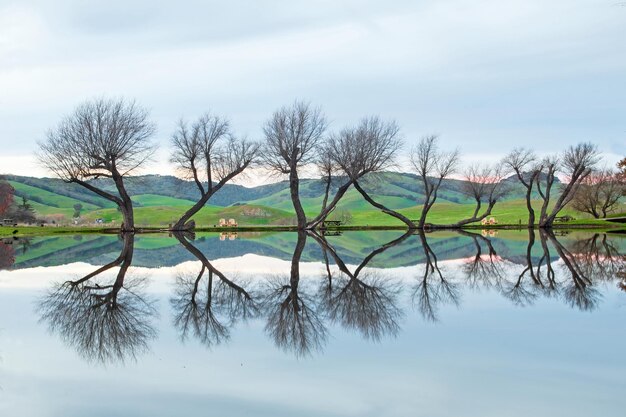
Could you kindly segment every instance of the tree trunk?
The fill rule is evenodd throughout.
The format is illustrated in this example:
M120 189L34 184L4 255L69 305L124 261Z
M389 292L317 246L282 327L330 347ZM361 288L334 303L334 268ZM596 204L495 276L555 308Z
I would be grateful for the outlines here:
M368 203L384 212L384 213L396 218L400 220L404 223L411 229L415 229L416 227L414 223L406 217L400 213L393 210L389 209L383 205L373 200L360 186L357 181L354 181L353 184L355 187Z
M305 247L307 236L306 232L302 231L299 231L297 241L292 258L290 272L290 284L293 289L297 288L300 276L300 272L299 265L302 253Z
M429 184L427 177L421 177L424 185L424 190L425 200L423 204L422 210L418 224L418 229L424 229L425 224L428 213L434 202L434 199L431 204L431 198L433 194L434 189L434 185ZM436 199L436 193L435 195L435 201Z
M298 229L303 231L306 227L306 215L304 211L300 200L299 193L299 180L297 172L295 166L291 168L289 175L290 195L296 213Z
M117 176L118 178L115 183L121 197L120 187L127 199L124 199L97 188L85 181L75 178L68 182L78 184L87 189L116 204L122 213L124 220L121 229L122 232L129 231L134 231L134 220L132 202L125 190L122 178L118 172ZM131 225L131 229L126 225Z
M531 197L532 191L532 186L528 187L527 186L526 199L526 204L528 212L528 228L534 228L535 220L535 214L534 210L532 206L532 201Z
M348 182L340 187L337 191L331 203L327 205L323 205L322 211L311 221L307 225L307 229L312 230L319 226L336 207L340 200L347 191L352 184L352 181L348 181Z
M453 224L443 225L435 225L434 228L459 228L465 225L476 222L481 221L487 217L491 215L493 208L497 201L490 201L487 208L483 214L479 216L477 214L481 206L480 202L478 202L474 214L471 218L464 219L458 222Z
M587 171L574 173L570 180L561 193L549 215L545 215L542 208L542 218L540 222L540 227L551 228L555 219L558 214L571 200L575 191L576 185L579 181L583 181L590 173L592 171L588 170ZM552 186L554 179L554 171L549 172L550 187ZM547 198L544 202L544 207L547 207L547 203L549 202L549 192L546 192Z
M426 201L425 201L423 205L422 210L418 224L418 228L420 229L424 229L426 223L426 219L429 211L432 206L429 202L430 196L428 196Z
M122 234L124 241L124 246L122 254L123 260L119 271L118 272L116 280L113 285L111 293L112 294L111 301L111 308L117 308L117 296L123 285L125 277L132 262L134 251L134 235L131 231L131 233L124 233Z
M125 188L122 175L118 172L114 165L112 169L112 178L116 186L119 195L121 199L121 204L119 204L123 217L123 223L121 229L122 232L134 232L134 213L132 201L130 197Z
M194 179L197 185L201 195L201 198L189 209L181 217L172 228L172 230L177 231L193 230L195 227L195 223L189 222L193 216L205 206L213 195L219 191L223 186L246 169L250 163L249 161L244 164L224 177L215 185L213 185L210 171L208 174L208 188L206 193L194 170Z
M173 231L179 231L192 230L191 223L188 223L191 218L199 211L203 208L210 198L212 194L208 193L204 193L200 199L189 209L185 212L172 228Z

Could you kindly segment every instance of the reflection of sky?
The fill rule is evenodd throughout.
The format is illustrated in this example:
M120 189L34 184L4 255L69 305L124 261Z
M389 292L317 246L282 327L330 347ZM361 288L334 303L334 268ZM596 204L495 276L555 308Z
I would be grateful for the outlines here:
M398 338L375 343L364 340L357 334L330 325L330 338L323 353L299 359L276 348L264 332L262 319L236 326L229 343L207 350L191 338L182 344L172 322L169 298L172 294L175 267L150 270L150 291L159 297L158 339L151 343L151 352L125 365L89 365L38 322L36 301L52 282L67 279L68 270L78 275L93 269L83 263L69 266L0 272L0 411L1 415L41 416L181 415L276 416L343 416L470 415L519 416L523 415L622 416L625 367L623 356L626 345L621 332L626 314L623 295L613 285L601 286L604 297L598 309L592 313L578 312L559 300L540 298L533 307L519 308L492 291L463 290L461 307L441 305L438 324L426 322L408 305L408 297L402 297L405 313ZM243 261L235 258L215 261L214 265L232 273L239 267L244 278L251 269L288 271L288 262L250 256ZM321 280L322 264L302 264L305 287L314 286L313 280ZM389 276L409 284L421 266L386 270ZM447 262L446 271L459 278L456 262ZM179 268L193 270L197 263L186 263Z

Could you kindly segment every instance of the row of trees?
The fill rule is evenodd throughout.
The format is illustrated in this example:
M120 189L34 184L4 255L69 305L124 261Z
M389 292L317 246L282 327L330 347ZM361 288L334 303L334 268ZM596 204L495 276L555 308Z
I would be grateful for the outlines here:
M260 166L288 179L291 198L299 230L314 229L333 212L347 191L352 187L372 206L405 223L409 229L432 227L459 227L489 217L495 205L508 191L504 178L512 172L525 188L529 227L534 227L536 216L532 202L535 195L540 195L539 227L550 228L561 210L577 196L590 194L586 190L598 180L592 174L600 159L597 147L589 142L567 148L562 153L541 159L528 149L515 149L501 161L491 165L472 165L460 172L460 154L458 150L441 150L438 136L423 137L410 152L410 162L422 185L424 197L420 219L413 220L375 200L360 184L366 175L386 171L395 165L403 144L398 125L393 121L386 121L377 116L364 117L359 123L336 132L328 132L328 122L321 109L304 102L297 101L274 112L263 126L264 141L260 144L235 135L227 119L207 113L191 124L181 120L171 138L171 160L185 177L195 182L201 198L173 225L173 230L189 230L194 228L193 216L226 184L252 166ZM134 231L134 223L132 202L124 185L124 179L151 159L155 149L151 139L156 127L148 118L148 112L135 103L123 100L96 99L82 104L49 133L46 140L40 144L39 158L48 169L67 182L76 183L117 204L124 217L121 231ZM475 201L475 209L470 217L448 225L427 225L427 217L437 199L442 182L454 175L466 178L464 192ZM307 217L301 201L300 178L309 172L315 166L326 188L319 212ZM116 186L116 195L95 186L90 180L97 178L110 178ZM602 203L601 212L606 213L615 203ZM557 175L567 179L560 188ZM615 193L610 191L611 202ZM606 196L604 191L597 196Z

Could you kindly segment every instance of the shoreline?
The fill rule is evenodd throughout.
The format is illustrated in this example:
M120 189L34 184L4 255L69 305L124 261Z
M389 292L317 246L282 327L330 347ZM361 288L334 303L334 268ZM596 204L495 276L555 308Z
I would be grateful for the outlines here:
M12 227L2 226L0 230L0 238L58 235L99 234L119 234L121 230L117 228L95 227L80 227L74 226L52 227L22 226ZM438 231L471 230L483 230L487 231L496 230L528 230L532 228L516 224L500 224L487 227L480 225L467 225L460 227L438 226L434 225L423 229L410 229L403 225L394 226L390 225L340 226L328 227L324 229L317 229L318 232L327 231L337 232L350 231L372 231L395 230L415 231L422 230L427 233ZM297 232L298 228L294 226L243 226L239 227L197 227L191 232L200 233L214 232L218 233L257 232ZM596 223L563 223L553 226L550 230L578 230L626 232L626 224L604 221L600 224ZM153 226L136 227L135 234L146 234L175 233L171 229ZM542 230L536 226L531 230ZM178 231L184 234L185 231Z

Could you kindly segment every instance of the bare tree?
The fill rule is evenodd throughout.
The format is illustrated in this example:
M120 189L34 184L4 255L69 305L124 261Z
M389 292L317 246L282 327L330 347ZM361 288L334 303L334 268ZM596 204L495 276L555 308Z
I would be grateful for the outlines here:
M394 121L384 122L377 116L370 116L362 119L357 127L345 128L338 134L330 136L322 153L322 157L319 162L320 169L324 174L326 185L325 194L320 214L308 224L308 228L314 228L332 212L352 184L357 189L369 203L389 214L400 219L410 225L410 221L400 214L374 201L360 185L358 181L366 175L382 171L393 166L397 152L402 148L402 141L399 135L399 128ZM330 183L334 172L346 180L337 190L332 201L328 203Z
M607 169L603 169L592 173L582 180L576 190L572 202L572 206L575 210L593 215L596 218L606 218L608 213L613 212L619 205L620 199L626 190L626 184L620 179L619 174Z
M542 204L539 225L540 228L551 228L556 217L563 208L572 201L580 184L588 177L599 160L599 155L596 145L589 143L581 143L575 146L571 146L564 151L560 157L549 157L544 160L543 165L543 175L536 178L537 190L542 200ZM560 193L550 211L549 208L551 201L551 192L558 172L560 172L569 180L561 188Z
M231 131L229 122L224 118L206 113L200 117L190 128L182 119L171 139L173 150L171 160L186 177L193 179L200 193L200 199L182 215L173 227L173 231L194 229L195 223L188 221L206 205L210 198L228 182L243 172L252 163L258 152L258 145L247 140L234 137Z
M422 230L426 223L426 219L430 210L436 201L439 189L444 179L451 175L456 169L459 159L459 154L458 150L447 152L440 151L438 147L438 137L433 135L422 138L418 144L412 151L410 157L413 168L415 169L423 184L424 188L424 200L421 214L417 227Z
M135 102L122 99L97 99L81 104L54 129L49 131L46 141L39 143L40 150L38 157L42 164L60 178L69 183L76 183L113 202L118 206L123 216L122 231L134 231L134 216L132 202L123 180L146 163L156 149L150 141L156 127L148 118L148 111L138 106ZM111 179L117 190L117 195L108 192L92 184L89 180L103 177Z
M535 212L532 203L532 194L533 186L536 180L541 173L542 167L537 161L537 157L532 150L524 148L516 148L507 155L503 160L503 164L514 172L518 180L526 189L525 197L528 214L528 227L533 229L535 222Z
M493 209L495 205L508 191L506 186L503 182L504 176L504 170L500 164L494 167L473 165L468 167L462 189L463 193L474 199L476 205L472 216L456 223L445 226L458 228L468 224L480 221L491 215ZM486 209L480 214L483 202L487 203Z
M264 126L265 145L261 154L261 158L265 166L275 173L289 176L290 195L296 214L299 229L306 229L307 219L299 196L299 171L309 164L314 163L319 156L319 151L324 140L324 136L327 126L327 121L319 108L315 108L304 102L297 101L288 107L283 107L275 112Z

